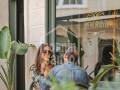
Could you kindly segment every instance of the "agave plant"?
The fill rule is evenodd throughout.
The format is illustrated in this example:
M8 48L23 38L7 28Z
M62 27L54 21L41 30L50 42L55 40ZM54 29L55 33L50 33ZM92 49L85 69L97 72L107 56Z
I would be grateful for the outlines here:
M90 90L119 90L120 86L120 71L118 70L116 74L115 72L115 76L113 81L100 81L97 86L96 88Z
M97 88L100 81L104 75L114 68L118 67L112 64L108 64L110 65L103 65L100 70L96 76L92 81L91 79L90 88L89 90L96 90L96 88Z
M35 46L31 44L27 44L19 42L13 41L11 40L11 36L9 28L6 26L5 26L1 29L0 34L0 59L2 60L6 60L7 64L6 62L6 66L5 68L2 64L1 67L2 71L0 73L0 78L3 82L5 85L7 89L8 90L15 90L15 60L16 54L19 55L23 55L27 52L29 47L33 47Z

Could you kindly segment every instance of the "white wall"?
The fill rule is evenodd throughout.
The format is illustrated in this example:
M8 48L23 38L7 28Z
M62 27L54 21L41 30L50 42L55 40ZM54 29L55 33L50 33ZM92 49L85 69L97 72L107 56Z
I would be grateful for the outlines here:
M5 26L3 25L8 25L9 20L8 7L8 0L0 0L0 27Z
M1 79L0 80L0 90L7 90L7 89L5 85ZM2 71L1 66L2 64L5 69L6 65L6 60L0 60L0 72L4 72ZM3 73L1 74L5 75Z
M41 43L45 42L45 0L24 0L24 13L25 21L24 19L25 23L25 41L26 43L30 43L34 44L38 47ZM26 89L24 90L29 90L29 86L31 82L32 79L31 76L32 75L30 71L29 70L30 67L33 63L34 65L36 53L37 49L33 48L29 50L26 56L25 63L25 79Z

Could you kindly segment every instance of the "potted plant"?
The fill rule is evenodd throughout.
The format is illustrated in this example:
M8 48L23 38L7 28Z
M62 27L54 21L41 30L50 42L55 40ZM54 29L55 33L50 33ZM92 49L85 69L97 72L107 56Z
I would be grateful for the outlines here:
M2 60L6 60L6 66L5 68L2 64L1 67L2 71L0 73L0 78L3 82L5 85L7 89L8 90L15 90L15 84L16 86L15 81L15 60L16 54L19 55L25 55L23 54L27 53L29 47L34 47L34 45L30 44L23 43L14 41L11 40L11 36L9 28L6 26L4 26L0 31L0 59Z

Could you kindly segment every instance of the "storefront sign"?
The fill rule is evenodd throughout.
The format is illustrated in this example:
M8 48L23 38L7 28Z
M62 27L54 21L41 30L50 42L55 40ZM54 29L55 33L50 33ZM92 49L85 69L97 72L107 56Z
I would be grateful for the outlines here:
M119 26L117 22L116 22L112 19L110 20L103 20L95 21L85 22L84 25L85 29L110 29L117 28Z

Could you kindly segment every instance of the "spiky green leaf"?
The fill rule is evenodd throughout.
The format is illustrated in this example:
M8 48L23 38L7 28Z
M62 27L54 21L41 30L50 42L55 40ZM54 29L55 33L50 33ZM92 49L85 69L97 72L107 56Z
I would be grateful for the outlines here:
M109 65L103 65L100 70L96 76L91 82L93 86L93 88L96 88L98 84L98 83L107 72L116 67L116 66L111 64Z

